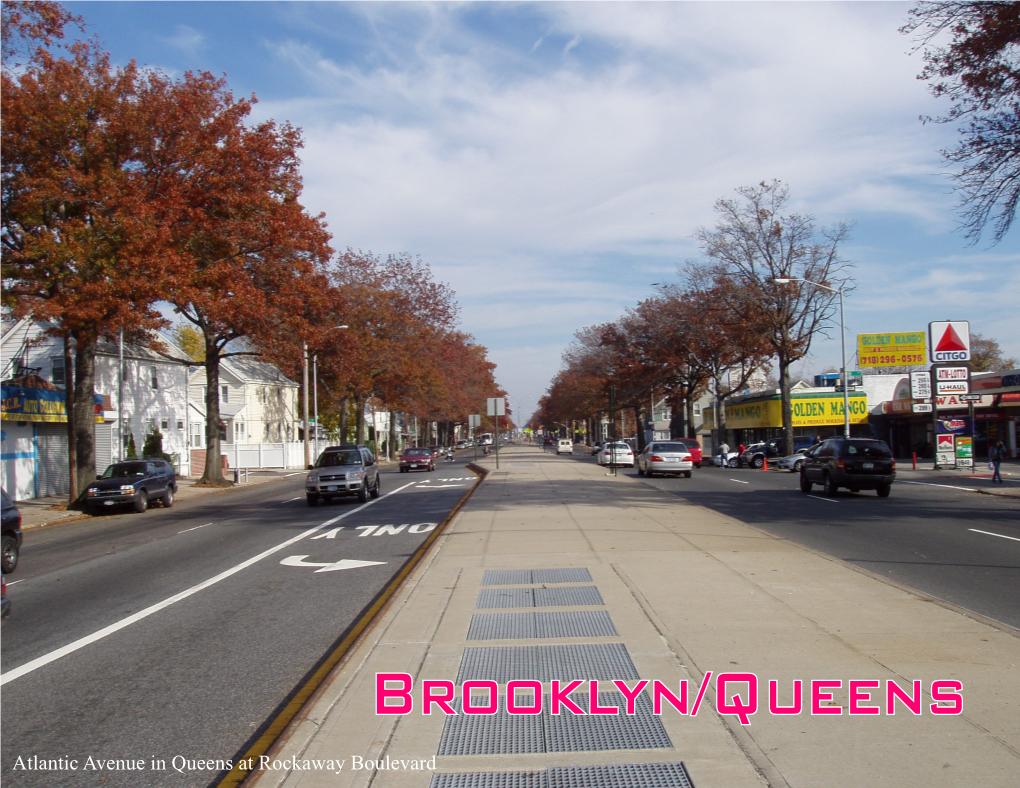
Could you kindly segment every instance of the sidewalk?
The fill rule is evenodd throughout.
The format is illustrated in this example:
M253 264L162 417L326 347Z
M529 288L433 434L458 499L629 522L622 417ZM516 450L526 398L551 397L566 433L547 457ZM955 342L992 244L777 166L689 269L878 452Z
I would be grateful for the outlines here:
M868 574L662 492L628 476L607 477L603 468L516 446L482 463L492 471L380 616L269 753L270 768L252 775L245 788L504 786L602 788L683 786L679 761L697 788L869 786L1014 786L1020 770L1020 716L1016 713L1020 644L1017 632L883 582ZM707 672L757 674L759 708L745 727L733 712L719 714L714 677L698 714L682 715L667 704L659 717L642 701L635 716L539 716L421 714L422 680L491 679L504 691L509 679L542 679L548 694L550 678L598 678L600 692L613 689L607 678L658 680L678 695L680 680L689 681L691 705ZM414 679L414 709L404 716L375 714L375 674L408 672ZM931 683L937 680L962 681L963 714L942 716L931 713ZM911 693L911 681L922 682L921 714L913 714L898 700L895 716L884 713L889 680ZM798 716L769 714L769 680L777 680L779 703L789 705L794 680L804 681L804 709ZM876 680L879 688L859 704L879 707L876 716L850 716L849 680ZM813 716L810 681L841 681L830 702L820 697ZM407 767L434 757L436 776ZM384 764L351 772L353 756ZM339 774L311 761L345 759Z

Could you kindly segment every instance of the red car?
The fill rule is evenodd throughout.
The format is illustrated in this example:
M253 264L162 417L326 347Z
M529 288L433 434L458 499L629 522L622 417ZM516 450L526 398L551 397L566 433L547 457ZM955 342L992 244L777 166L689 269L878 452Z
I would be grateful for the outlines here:
M700 468L702 464L702 450L699 442L695 439L680 438L673 441L672 442L680 443L686 446L691 456L692 461L695 467Z
M435 471L435 456L431 448L427 447L421 447L419 448L407 448L400 457L399 464L399 468L402 473L416 470Z

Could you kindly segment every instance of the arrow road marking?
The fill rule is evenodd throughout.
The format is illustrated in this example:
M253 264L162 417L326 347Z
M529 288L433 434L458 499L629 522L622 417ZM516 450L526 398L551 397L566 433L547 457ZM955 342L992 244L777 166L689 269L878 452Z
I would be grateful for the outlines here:
M296 542L411 486L415 483L411 482L381 496L311 528L232 567L210 578L79 639L10 670L0 675L0 686L10 682L106 637L203 590L243 570L269 556L282 550Z
M455 488L467 486L462 484L435 485L427 485L419 484L415 489L436 489Z
M385 564L387 562L365 561L361 560L345 559L336 562L326 563L320 563L306 562L307 555L290 556L280 561L280 564L287 566L302 567L321 567L316 572L322 572L333 571Z
M330 530L330 531L312 537L313 540L328 538L328 539L332 539L336 538L337 533L345 529L341 526Z

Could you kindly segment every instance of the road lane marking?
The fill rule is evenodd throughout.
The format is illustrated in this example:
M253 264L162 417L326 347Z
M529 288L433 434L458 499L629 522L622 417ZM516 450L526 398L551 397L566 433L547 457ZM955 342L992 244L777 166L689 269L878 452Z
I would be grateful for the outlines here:
M738 483L749 484L749 482L748 481L733 479L731 477L730 481L733 481Z
M933 483L915 482L916 481L898 480L904 484L910 484L924 486L931 486L968 491L978 492L978 488L974 488L957 486Z
M279 503L283 504L299 500L301 500L303 496L299 496L283 501Z
M318 563L304 561L310 556L306 555L290 556L280 561L281 565L296 567L322 567L316 570L316 573L321 572L334 571L380 565L384 565L387 562L382 562L348 559L342 559L336 562Z
M104 638L174 604L202 591L307 537L341 520L413 485L412 483L407 484L316 526L226 570L217 575L84 637L0 675L0 686L21 677Z
M214 524L210 522L200 526L198 526L180 531L177 533L179 534L195 530Z
M829 498L822 497L808 494L807 497L825 501L838 503L839 501Z
M325 538L332 539L336 538L337 533L345 529L342 525L329 531L315 536L311 538L314 540L323 539Z
M416 489L436 489L457 488L464 487L467 485L461 484L433 485L431 484L425 485L419 483Z
M301 475L302 473L306 473L306 471L297 471L299 472L288 473L290 474L286 474L282 477L285 478L290 477L296 475Z
M9 586L13 585L24 581L25 579L23 578L6 584Z
M991 532L984 531L977 529L967 529L974 532L991 535L1016 541L1020 541L1020 538L1013 537L999 534Z

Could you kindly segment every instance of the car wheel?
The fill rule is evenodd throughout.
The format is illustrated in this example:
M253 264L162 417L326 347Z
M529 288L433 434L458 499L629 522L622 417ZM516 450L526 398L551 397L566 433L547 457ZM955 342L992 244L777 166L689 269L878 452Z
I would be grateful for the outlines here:
M891 485L884 485L877 488L877 492L878 496L885 498L890 496L891 490Z
M161 501L163 508L171 508L174 503L174 491L172 486L168 486L163 496Z
M738 468L739 463L737 459L736 458L732 458L729 462L728 464L730 468L734 469Z
M800 479L800 488L802 492L806 494L811 492L813 485L805 473L801 470Z
M148 507L148 500L146 490L141 490L138 495L133 504L134 511L138 513L142 513L146 511Z
M318 504L318 496L314 494L307 494L306 498L308 506L312 507L316 507Z
M373 489L371 493L371 498L377 498L380 496L381 488L381 479L377 473L376 482Z
M13 572L17 566L19 555L19 550L16 538L10 535L4 535L2 539L2 571L5 575Z
M691 478L692 476L692 471L687 471L685 472L684 473L684 477L687 478Z
M799 460L795 462L792 472L800 472L802 467L803 467L803 460Z
M368 502L369 498L369 492L366 486L363 484L361 488L358 491L357 497L359 502L363 504Z
M832 475L826 474L824 478L824 491L827 496L833 497L837 494L838 488L831 476Z
M761 469L764 465L764 456L755 456L752 461L752 466L756 469Z

